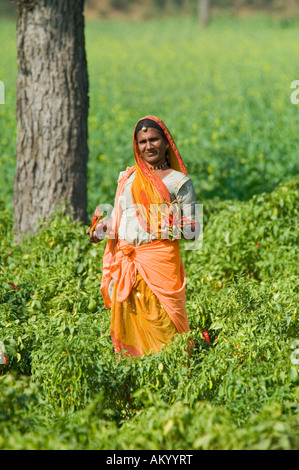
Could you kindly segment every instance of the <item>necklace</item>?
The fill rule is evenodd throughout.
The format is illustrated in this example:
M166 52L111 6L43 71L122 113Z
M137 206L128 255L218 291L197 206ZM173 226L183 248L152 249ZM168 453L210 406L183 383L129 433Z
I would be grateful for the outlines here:
M168 161L166 160L162 165L158 166L151 166L150 168L153 170L159 170L163 168L168 165Z

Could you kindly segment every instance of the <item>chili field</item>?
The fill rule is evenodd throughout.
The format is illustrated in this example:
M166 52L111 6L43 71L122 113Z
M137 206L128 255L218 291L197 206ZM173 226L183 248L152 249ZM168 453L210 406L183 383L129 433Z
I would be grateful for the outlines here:
M109 310L105 310L100 292L102 261L105 244L91 245L85 235L86 227L73 221L59 209L35 236L27 237L18 246L12 238L12 207L16 128L15 108L16 54L15 26L14 22L1 20L0 37L4 53L1 59L0 80L5 84L5 103L0 105L0 343L6 352L0 356L0 449L123 450L294 450L299 448L298 382L299 346L298 315L298 276L299 106L291 101L292 82L299 79L298 61L296 57L299 21L259 17L239 19L219 16L207 28L199 29L195 18L186 17L142 22L86 21L86 44L90 85L88 207L90 219L97 203L113 203L119 172L134 164L132 150L133 131L136 121L144 115L157 115L167 124L181 153L195 188L198 203L203 205L203 245L195 250L187 250L184 242L180 246L187 277L187 308L191 329L190 335L180 335L163 351L133 361L115 356L111 342ZM185 350L191 336L195 343L190 358Z

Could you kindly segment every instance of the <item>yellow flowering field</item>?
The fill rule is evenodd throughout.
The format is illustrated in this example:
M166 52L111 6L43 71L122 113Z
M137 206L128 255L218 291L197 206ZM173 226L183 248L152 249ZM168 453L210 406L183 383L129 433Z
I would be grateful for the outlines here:
M299 107L291 103L291 82L297 78L296 50L297 24L285 29L277 22L264 19L247 19L239 22L225 19L215 21L209 28L199 29L195 18L180 18L167 21L154 21L144 24L92 23L87 26L87 48L89 64L91 105L89 132L90 152L89 197L91 210L101 197L111 200L113 189L110 182L125 165L133 164L131 146L134 124L141 116L150 114L159 116L165 121L172 133L196 185L197 194L201 200L216 196L227 199L234 198L246 200L256 193L274 188L277 183L296 174L298 167L298 133ZM104 194L94 193L93 187L101 188Z

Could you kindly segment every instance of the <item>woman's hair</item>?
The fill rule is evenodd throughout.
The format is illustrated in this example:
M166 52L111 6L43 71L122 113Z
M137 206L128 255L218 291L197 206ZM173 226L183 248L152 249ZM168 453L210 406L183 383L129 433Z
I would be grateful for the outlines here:
M167 140L167 139L161 127L158 123L153 120L149 119L141 119L136 126L135 133L135 138L137 138L137 135L140 130L142 130L143 127L150 128L154 128L158 130L159 130L163 137Z

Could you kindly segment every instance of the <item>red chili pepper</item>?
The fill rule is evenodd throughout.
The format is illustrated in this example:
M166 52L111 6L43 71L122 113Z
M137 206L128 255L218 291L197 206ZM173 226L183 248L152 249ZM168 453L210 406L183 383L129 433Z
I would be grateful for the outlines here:
M189 223L194 226L195 224L195 222L185 217L182 217L181 220L187 223Z
M8 284L12 286L15 290L18 290L20 288L16 286L11 282L8 282Z
M203 334L207 342L210 343L210 340L208 332L205 328L203 331Z

